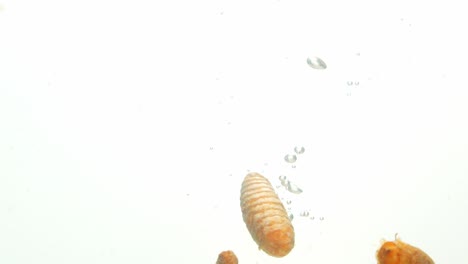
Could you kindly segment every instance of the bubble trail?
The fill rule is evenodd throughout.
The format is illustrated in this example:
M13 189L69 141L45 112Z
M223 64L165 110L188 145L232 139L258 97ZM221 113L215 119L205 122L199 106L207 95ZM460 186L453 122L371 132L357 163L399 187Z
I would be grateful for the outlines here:
M274 190L270 182L263 176L258 173L249 173L245 178L242 184L241 193L241 207L244 221L252 237L259 247L268 254L275 257L281 257L285 256L293 249L295 240L294 230L287 212Z

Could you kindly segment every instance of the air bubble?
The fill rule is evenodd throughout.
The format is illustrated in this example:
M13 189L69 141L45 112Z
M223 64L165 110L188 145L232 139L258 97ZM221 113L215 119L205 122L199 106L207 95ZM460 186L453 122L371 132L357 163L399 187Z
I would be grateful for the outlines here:
M292 201L291 200L287 200L286 202L288 205L292 203Z
M292 193L297 194L299 194L303 192L298 186L294 184L289 181L288 180L287 186L287 190Z
M285 161L289 163L293 163L296 162L297 158L296 155L292 154L287 154L284 158Z
M304 211L300 213L300 216L306 217L309 216L309 211Z
M322 217L319 218L320 221L323 221L324 219L323 215Z
M323 60L317 57L312 57L314 56L307 58L307 64L311 67L315 69L317 69L322 70L327 68L327 66Z
M288 177L284 175L280 175L279 178L279 179L281 182L285 182L287 178Z
M298 154L303 154L305 152L305 148L301 146L296 146L294 149L294 151Z

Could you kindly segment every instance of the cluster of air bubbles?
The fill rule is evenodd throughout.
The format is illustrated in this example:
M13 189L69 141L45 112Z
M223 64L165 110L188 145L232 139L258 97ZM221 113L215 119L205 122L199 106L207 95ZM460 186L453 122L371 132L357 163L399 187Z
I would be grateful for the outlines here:
M292 196L281 198L284 204L289 216L290 220L293 220L295 214L297 214L303 219L308 219L312 220L316 219L317 217L310 214L310 210L308 208L307 210L301 209L299 211L293 212L294 205L293 204L294 197L298 197L293 195ZM284 188L287 191L284 195L288 196L286 193L300 194L304 191L285 175L280 175L278 178L281 183L274 186L279 190ZM300 155L305 152L305 148L299 145L294 147L294 152L284 156L284 160L288 163L292 164L292 167L295 168L295 163ZM321 221L325 218L321 216L317 218Z
M278 176L282 186L286 188L289 192L296 194L299 194L303 192L301 188L300 188L289 180L287 178L285 175Z
M350 86L354 86L352 85L359 86L360 82L359 84L359 81L353 81L355 82L351 81L347 81L347 85Z
M296 146L294 149L295 154L287 154L284 156L284 160L288 163L295 163L297 160L297 155L303 154L305 152L305 148L302 146ZM293 164L292 167L293 168L297 167Z
M302 211L301 213L300 211L300 216L304 217L308 217L309 215L309 211Z
M310 214L310 210L303 210L299 212L299 216L302 218L307 218L312 221L316 219L316 217ZM317 218L319 219L317 220L323 221L325 217L321 216ZM292 220L293 215L294 214L290 213L290 219ZM290 209L289 207L288 210Z
M347 90L346 93L347 96L351 96L351 89L352 87L356 87L359 86L360 82L359 84L359 81L347 81L347 87L349 87L345 90Z
M305 218L307 217L311 220L315 220L315 216L310 216L310 212L309 210L305 210L300 212L300 216ZM321 221L325 220L324 219L323 215L322 217L321 215L318 219Z

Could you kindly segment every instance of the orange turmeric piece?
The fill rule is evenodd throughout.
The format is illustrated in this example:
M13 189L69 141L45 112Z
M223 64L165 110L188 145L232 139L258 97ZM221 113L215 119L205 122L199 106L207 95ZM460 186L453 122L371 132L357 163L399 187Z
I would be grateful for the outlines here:
M262 250L271 256L278 257L284 257L293 249L295 242L295 233L289 217L281 201L277 195L268 179L258 173L252 173L248 174L244 179L241 189L241 208L245 224L253 239Z
M378 264L434 264L434 261L424 252L418 248L403 242L400 239L396 238L395 241L385 241L375 255L378 261Z
M228 251L224 251L219 254L216 264L238 264L238 260L236 255L235 255L233 251L227 250Z

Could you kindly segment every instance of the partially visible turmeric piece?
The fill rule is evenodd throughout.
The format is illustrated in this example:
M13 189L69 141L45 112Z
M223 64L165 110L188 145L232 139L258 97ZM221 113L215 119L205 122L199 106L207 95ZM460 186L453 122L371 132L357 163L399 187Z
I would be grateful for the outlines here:
M236 255L235 255L233 251L227 250L229 251L224 251L219 254L216 264L238 264L238 260Z
M376 257L378 261L378 264L434 264L434 261L424 252L420 249L411 245L404 243L400 239L396 237L394 241L385 241L377 252Z

